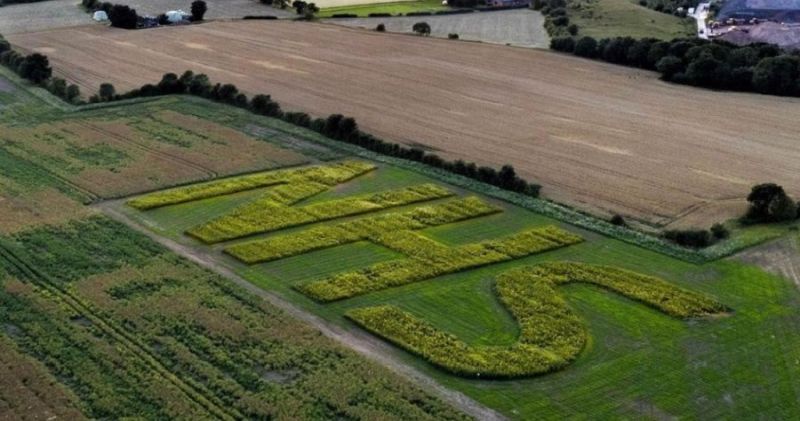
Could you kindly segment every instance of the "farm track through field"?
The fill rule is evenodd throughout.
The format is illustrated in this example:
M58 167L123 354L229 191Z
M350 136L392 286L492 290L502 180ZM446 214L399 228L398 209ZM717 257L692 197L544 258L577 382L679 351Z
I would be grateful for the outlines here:
M48 292L54 298L92 322L96 327L115 340L126 351L164 379L174 385L185 394L188 398L207 410L216 418L225 420L234 419L244 419L243 415L233 408L228 407L202 385L192 380L184 380L166 368L150 350L122 328L96 314L91 307L50 279L48 275L42 273L15 254L7 244L0 243L0 258L7 262L22 273L30 281L37 287Z
M117 208L124 205L124 201L120 200L99 202L92 207L100 210L110 217L149 237L171 251L221 275L230 280L240 287L266 300L295 318L304 321L320 331L324 335L373 360L395 372L414 381L417 385L432 392L445 401L465 413L481 421L506 420L503 415L475 401L464 394L445 387L430 377L416 369L398 360L392 353L392 348L380 339L365 332L347 330L329 323L274 294L257 287L220 263L208 252L191 247L158 235L133 220Z
M138 142L132 139L124 137L112 132L91 124L85 121L79 121L78 124L91 130L97 131L106 135L112 140L135 147L146 152L163 158L173 162L177 165L181 165L201 172L207 174L208 178L215 178L219 176L217 172L211 169L169 153Z

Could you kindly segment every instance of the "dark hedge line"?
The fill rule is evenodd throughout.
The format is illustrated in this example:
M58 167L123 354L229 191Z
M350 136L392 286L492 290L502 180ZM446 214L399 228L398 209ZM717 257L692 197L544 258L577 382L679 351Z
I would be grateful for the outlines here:
M538 198L541 186L524 180L518 176L511 165L505 165L499 171L493 168L465 162L461 160L449 161L418 148L411 148L385 141L358 129L355 119L335 113L326 119L314 118L303 112L284 112L278 103L272 100L269 95L257 95L250 99L233 84L212 84L207 76L188 71L179 77L173 73L165 74L157 85L147 84L123 94L117 94L111 84L102 84L98 93L90 98L90 103L173 94L189 94L247 109L257 114L278 118L298 126L308 128L333 139L351 143L378 153L419 162L512 191ZM12 50L9 43L0 36L0 62L32 82L48 88L58 86L50 92L70 102L77 103L80 94L76 85L67 86L64 80L52 77L52 70L47 57L39 53L24 57Z
M452 9L450 10L442 10L434 12L435 15L447 15L460 14L473 13L476 11L472 9Z
M25 56L11 49L10 45L0 34L0 63L8 68L22 78L27 80L36 85L43 87L55 95L71 103L78 103L80 100L80 90L78 86L73 84L69 84L63 79L52 76L52 69L46 56L36 53Z
M335 113L325 118L313 118L305 112L284 112L279 105L268 95L257 95L250 99L231 84L212 84L206 75L188 71L179 77L173 73L165 74L160 82L155 85L149 84L120 95L108 95L113 88L91 98L91 102L99 102L103 100L116 100L174 94L189 94L249 110L257 114L281 119L292 124L315 131L329 138L357 145L371 151L386 155L423 163L427 165L470 178L511 191L525 194L534 197L538 197L541 185L529 183L518 176L511 165L505 165L499 170L466 162L462 160L448 161L435 154L413 147L408 147L385 141L360 130L354 118Z
M277 16L271 15L247 15L242 18L244 20L277 20L278 18Z
M737 46L729 43L691 38L678 39L668 42L650 38L636 40L630 37L622 37L597 40L590 37L583 37L577 40L567 37L551 39L551 48L558 51L617 64L657 71L663 80L700 87L724 90L742 91L785 96L800 96L800 57L798 52L786 53L776 46L767 44L755 44L744 46Z

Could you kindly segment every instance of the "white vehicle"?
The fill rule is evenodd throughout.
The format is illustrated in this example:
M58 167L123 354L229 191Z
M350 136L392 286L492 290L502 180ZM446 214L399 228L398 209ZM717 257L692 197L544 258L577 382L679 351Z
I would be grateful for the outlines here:
M101 10L99 11L95 11L93 14L93 20L97 21L98 22L103 22L108 20L108 17L106 12Z

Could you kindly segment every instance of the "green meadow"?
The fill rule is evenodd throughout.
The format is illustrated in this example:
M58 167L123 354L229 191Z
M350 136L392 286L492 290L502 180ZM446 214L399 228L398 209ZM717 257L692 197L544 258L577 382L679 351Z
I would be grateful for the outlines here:
M729 259L699 266L574 227L503 202L485 199L503 212L422 230L423 235L452 247L500 237L527 229L553 224L585 238L584 243L326 304L315 302L293 288L324 277L399 258L399 254L380 245L364 241L248 266L220 252L223 248L239 242L306 230L314 224L210 246L200 245L182 234L185 229L226 213L236 206L260 196L257 190L140 212L123 206L124 212L160 233L185 244L212 250L216 260L265 290L271 291L331 322L349 329L360 329L343 316L348 310L390 303L471 345L512 345L520 335L518 325L494 294L494 277L510 268L546 262L567 261L613 266L655 276L693 292L707 294L732 310L728 313L708 318L685 320L672 318L634 301L593 286L578 283L561 288L570 307L579 315L588 333L588 344L575 362L554 373L516 380L472 380L449 374L396 346L392 350L398 357L442 382L515 419L603 418L659 418L666 415L685 417L752 417L785 418L800 411L800 386L794 381L800 373L800 316L797 311L800 294L790 282ZM383 164L379 169L303 201L299 205L435 181L463 196L474 194L415 172Z

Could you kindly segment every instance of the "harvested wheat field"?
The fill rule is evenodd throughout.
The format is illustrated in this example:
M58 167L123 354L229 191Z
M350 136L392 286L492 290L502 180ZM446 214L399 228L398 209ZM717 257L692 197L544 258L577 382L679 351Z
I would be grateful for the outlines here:
M797 175L800 150L797 134L800 129L800 100L704 90L662 83L651 73L540 51L371 32L327 25L292 22L216 22L186 27L136 31L123 31L93 26L10 36L10 41L20 48L45 52L61 75L90 92L108 80L122 90L158 80L163 73L190 70L207 73L215 81L233 83L248 93L270 93L287 109L304 110L317 115L340 113L355 116L363 129L393 141L425 145L449 158L461 158L495 166L511 162L524 177L543 184L546 197L603 214L619 213L660 225L679 225L682 218L697 226L734 216L742 210L742 200L753 183L768 180L784 184L792 194L800 194L800 179Z

